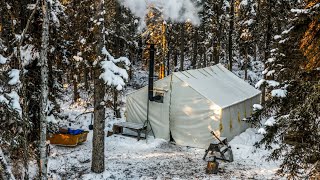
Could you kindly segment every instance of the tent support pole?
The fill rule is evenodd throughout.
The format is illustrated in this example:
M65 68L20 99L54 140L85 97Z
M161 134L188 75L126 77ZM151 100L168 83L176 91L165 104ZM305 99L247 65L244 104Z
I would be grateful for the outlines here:
M171 130L171 108L172 94L172 86L173 74L171 74L170 81L170 94L169 109L169 135L170 135L169 139L171 142L171 135L172 137ZM173 137L172 138L173 140Z
M146 123L147 125L146 129L147 127L146 142L147 140L147 134L151 131L152 131L154 137L155 139L155 137L152 126L149 119L149 106L150 100L153 100L153 93L154 87L153 87L154 69L154 58L155 46L154 44L150 44L150 49L149 47L150 54L149 69L149 73L148 90L147 107L147 118ZM148 126L149 124L151 129L149 132L148 130Z
M149 118L149 104L150 102L148 98L147 107L147 115L146 126L147 130L146 134L147 132L146 137L146 143L147 141L147 136L149 133L151 131L155 139L155 137L154 132L151 124ZM150 125L150 129L151 128L149 132L148 129L148 125Z

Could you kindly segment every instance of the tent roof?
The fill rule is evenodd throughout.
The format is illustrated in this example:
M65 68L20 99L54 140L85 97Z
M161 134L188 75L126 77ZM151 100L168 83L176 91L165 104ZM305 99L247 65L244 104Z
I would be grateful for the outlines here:
M221 64L218 64L213 66L199 69L177 72L173 74L180 79L185 82L192 88L208 99L222 108L228 107L251 98L256 96L262 92L256 89L246 82L238 77L228 70Z

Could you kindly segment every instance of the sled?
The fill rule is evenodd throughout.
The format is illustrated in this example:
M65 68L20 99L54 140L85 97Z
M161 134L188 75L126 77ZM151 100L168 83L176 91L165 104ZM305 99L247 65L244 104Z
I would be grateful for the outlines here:
M80 134L75 135L69 134L64 134L60 133L58 134L54 134L46 139L50 141L50 145L51 144L62 146L65 146L74 147L86 141L87 139L87 137L88 131L84 131Z

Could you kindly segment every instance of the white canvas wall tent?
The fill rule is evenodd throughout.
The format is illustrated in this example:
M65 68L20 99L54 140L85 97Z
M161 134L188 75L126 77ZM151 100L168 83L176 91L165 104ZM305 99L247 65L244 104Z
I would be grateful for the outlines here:
M241 119L248 117L252 114L252 105L260 102L260 96L261 92L253 87L243 80L239 78L220 64L201 69L176 72L154 83L155 94L159 93L163 94L163 103L154 102L150 102L149 113L149 119L154 132L155 137L170 140L170 132L175 142L179 145L203 148L207 148L213 138L209 131L213 130L218 136L226 137L230 140L248 128L249 124ZM142 123L146 121L147 111L148 87L144 87L128 95L127 96L126 118L128 122L138 122Z

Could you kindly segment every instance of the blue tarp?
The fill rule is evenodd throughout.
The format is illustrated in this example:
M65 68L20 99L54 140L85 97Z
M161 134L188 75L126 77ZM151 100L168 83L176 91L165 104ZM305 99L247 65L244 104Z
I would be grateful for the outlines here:
M76 135L80 134L85 130L79 129L74 129L68 128L68 134Z

